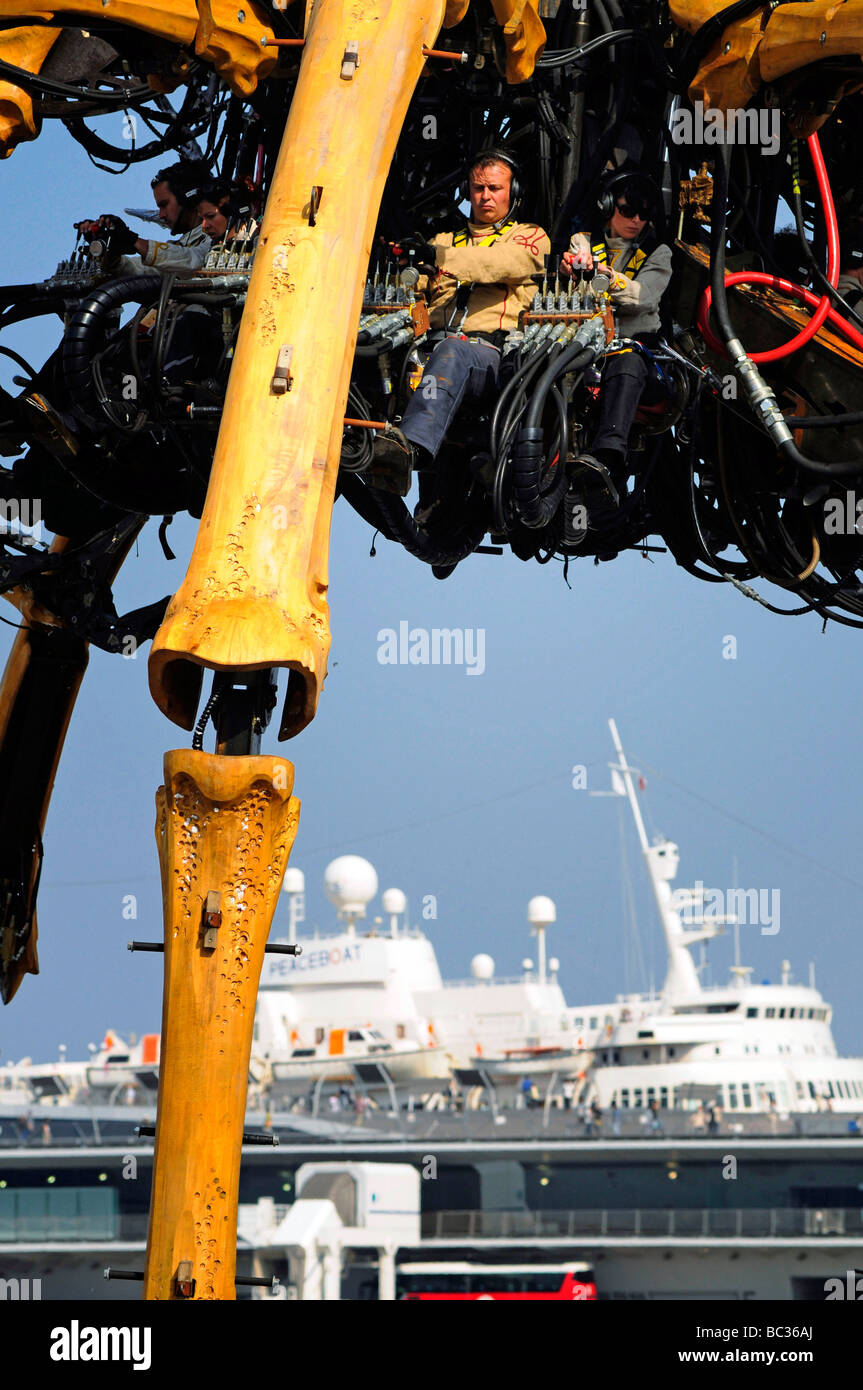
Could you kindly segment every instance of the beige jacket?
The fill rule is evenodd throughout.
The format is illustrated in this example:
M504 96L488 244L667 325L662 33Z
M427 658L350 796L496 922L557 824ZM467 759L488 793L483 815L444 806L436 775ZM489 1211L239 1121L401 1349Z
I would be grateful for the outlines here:
M516 327L521 310L529 307L538 288L530 277L545 270L545 258L550 252L550 242L546 233L536 225L516 223L506 229L491 245L482 246L481 242L490 235L490 228L468 222L471 242L453 247L455 232L437 234L430 243L435 246L438 270L436 279L421 278L418 288L426 289L429 299L430 318L433 329L448 327L463 333L488 332ZM464 318L454 303L458 284L465 282L474 284ZM445 322L454 309L454 318L451 326Z
M648 332L657 332L660 328L660 301L670 282L672 271L672 254L670 246L661 242L644 262L635 278L630 278L624 274L616 278L609 293L620 335L626 337ZM624 239L610 236L606 230L604 239L608 254L608 263L612 269L623 253L632 244ZM590 250L590 242L584 234L578 233L573 236L570 246L571 251Z

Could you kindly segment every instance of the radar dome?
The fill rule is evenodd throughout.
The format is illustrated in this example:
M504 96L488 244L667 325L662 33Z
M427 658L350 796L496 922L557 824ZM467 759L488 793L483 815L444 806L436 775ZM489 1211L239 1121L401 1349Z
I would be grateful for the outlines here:
M399 915L405 912L407 908L407 899L405 894L400 888L391 888L384 891L382 895L382 906L385 913Z
M340 857L330 863L325 870L323 884L326 896L336 907L340 914L365 917L365 907L378 891L377 873L371 863L358 856L349 855Z
M534 962L529 958L525 958L522 962L522 968L525 972L529 972L533 970L534 966Z
M471 975L474 979L486 981L492 979L494 974L494 961L492 957L485 953L480 953L473 957L470 968L471 970Z
M556 921L556 905L548 896L536 896L529 901L527 912L527 920L532 925L548 925Z
M305 890L305 879L303 871L298 868L289 867L286 871L283 882L283 891L286 893L303 893Z

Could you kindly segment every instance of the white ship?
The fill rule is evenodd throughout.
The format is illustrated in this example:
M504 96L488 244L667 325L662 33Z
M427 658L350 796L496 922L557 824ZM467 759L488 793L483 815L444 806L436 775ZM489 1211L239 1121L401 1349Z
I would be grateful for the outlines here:
M287 943L302 946L301 955L270 955L265 959L257 1010L250 1080L256 1097L278 1108L316 1084L352 1084L370 1067L394 1087L407 1086L418 1096L424 1082L440 1084L472 1074L477 1082L498 1090L534 1083L548 1093L568 1085L577 1100L628 1110L689 1108L710 1102L732 1115L863 1110L863 1058L839 1058L831 1031L832 1009L813 985L793 984L788 962L782 962L782 983L751 985L749 968L734 962L728 986L702 986L692 949L719 935L732 916L707 912L708 897L703 888L672 890L678 867L678 846L666 839L648 844L633 776L612 720L617 759L611 766L614 792L629 799L669 958L666 978L660 993L619 995L613 1002L570 1007L558 981L558 961L547 957L546 936L557 915L552 900L535 896L528 906L529 927L537 939L537 962L526 959L517 978L497 978L490 955L475 954L468 981L443 981L432 944L421 930L406 923L406 898L398 888L382 894L384 915L361 927L378 889L376 870L365 860L346 855L327 868L323 885L343 924L336 934L298 937L304 880L296 868L286 874L290 925ZM157 1082L158 1038L151 1034L134 1045L111 1033L90 1063L20 1064L0 1071L0 1101L29 1087L32 1097L61 1104L82 1097L139 1104L151 1097Z

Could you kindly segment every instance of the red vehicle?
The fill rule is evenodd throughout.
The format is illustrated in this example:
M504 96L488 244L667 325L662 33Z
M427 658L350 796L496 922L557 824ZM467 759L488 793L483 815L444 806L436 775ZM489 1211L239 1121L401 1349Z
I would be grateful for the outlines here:
M397 1278L397 1298L401 1300L537 1300L592 1301L598 1299L593 1270L589 1264L578 1262L531 1264L481 1264L465 1261L409 1263L400 1266Z

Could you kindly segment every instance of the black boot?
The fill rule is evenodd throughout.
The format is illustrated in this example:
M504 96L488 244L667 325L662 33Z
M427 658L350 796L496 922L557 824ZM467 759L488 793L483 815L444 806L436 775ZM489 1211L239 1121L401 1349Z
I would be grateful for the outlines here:
M405 497L410 490L413 469L416 463L415 447L397 427L388 424L385 431L376 433L373 446L374 459L364 473L370 486Z

